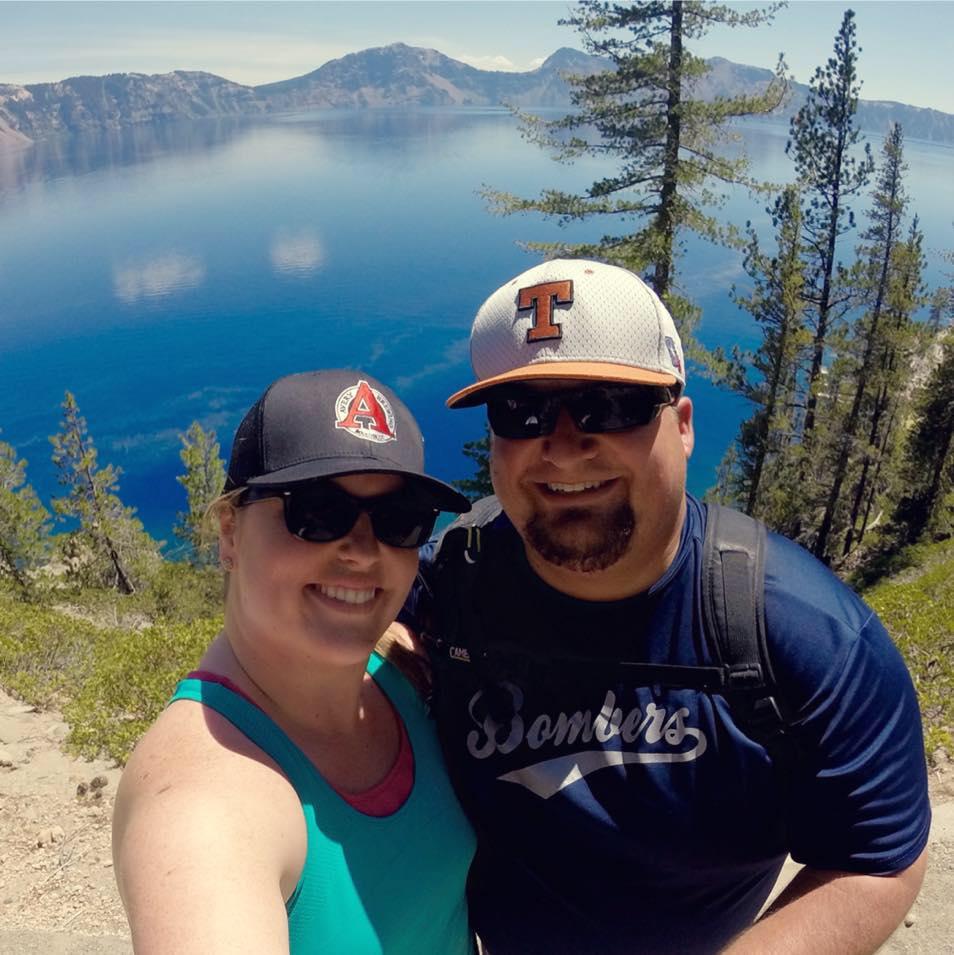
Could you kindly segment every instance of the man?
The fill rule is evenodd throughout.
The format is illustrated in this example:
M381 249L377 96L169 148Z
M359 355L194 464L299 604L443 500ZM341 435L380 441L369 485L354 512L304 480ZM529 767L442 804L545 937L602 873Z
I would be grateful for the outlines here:
M447 533L424 571L415 612L435 662L435 709L454 783L479 832L480 848L469 880L472 921L491 955L575 953L872 953L900 922L920 889L930 819L919 714L911 682L896 649L873 613L822 565L796 545L770 533L765 556L764 611L767 652L792 754L789 760L757 741L725 694L639 674L687 672L716 663L701 620L700 577L707 508L685 491L686 466L693 447L693 420L681 343L666 307L636 275L592 260L553 260L530 269L500 288L477 312L470 349L477 381L449 398L451 408L486 403L492 434L491 472L497 497L476 505L474 527ZM788 853L806 866L766 917L753 924Z

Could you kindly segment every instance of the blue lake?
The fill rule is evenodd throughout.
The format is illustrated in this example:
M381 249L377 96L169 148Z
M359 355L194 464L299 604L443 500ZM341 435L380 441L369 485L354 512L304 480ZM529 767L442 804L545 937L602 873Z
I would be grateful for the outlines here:
M174 477L181 472L179 435L194 419L217 430L226 456L231 435L246 408L274 377L318 367L359 367L395 386L422 424L431 471L448 480L471 472L460 446L484 431L481 410L449 412L442 402L470 379L467 332L476 308L499 284L538 260L518 247L517 240L596 239L605 224L582 223L565 229L536 217L493 218L476 192L483 183L529 196L544 187L583 188L608 168L593 159L562 166L522 139L506 111L410 111L322 112L247 122L208 122L70 139L0 156L0 435L29 460L28 477L45 501L59 492L47 437L58 429L64 389L74 392L104 462L122 467L121 493L156 537L171 541L171 523L186 501ZM731 303L728 290L744 278L738 253L689 240L679 267L683 289L705 309L699 337L708 345L755 344L753 321ZM954 247L954 149L909 142L907 187L925 232L930 285L944 281L940 251ZM690 487L700 494L715 481L715 469L747 409L741 400L717 391L696 375L688 385L696 404L697 449L690 467ZM752 124L742 134L756 176L781 182L792 176L784 151L787 127ZM762 201L735 189L721 214L728 220L769 228Z

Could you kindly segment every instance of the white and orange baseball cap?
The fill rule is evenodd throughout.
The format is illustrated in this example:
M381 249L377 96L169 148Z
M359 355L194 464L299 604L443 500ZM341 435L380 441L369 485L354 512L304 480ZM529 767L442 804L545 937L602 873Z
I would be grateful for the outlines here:
M469 407L485 402L490 389L510 383L561 378L590 381L671 386L680 393L685 383L685 364L682 345L670 313L654 291L634 273L620 267L585 259L552 259L521 273L490 296L478 311L470 333L471 362L477 381L451 395L446 404L452 408Z

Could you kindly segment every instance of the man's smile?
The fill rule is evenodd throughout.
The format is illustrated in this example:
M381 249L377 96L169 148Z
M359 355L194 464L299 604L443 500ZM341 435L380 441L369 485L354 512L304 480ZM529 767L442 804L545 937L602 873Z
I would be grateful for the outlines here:
M575 503L585 503L594 502L605 497L618 482L618 478L599 480L584 480L572 482L549 481L535 482L535 487L545 499L571 501Z

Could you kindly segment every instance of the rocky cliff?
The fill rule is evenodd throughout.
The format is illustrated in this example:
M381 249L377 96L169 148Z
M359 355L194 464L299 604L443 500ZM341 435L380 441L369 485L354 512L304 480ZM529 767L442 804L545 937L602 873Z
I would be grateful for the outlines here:
M237 84L208 73L176 71L163 75L115 74L99 77L75 77L58 82L23 86L0 86L0 121L29 139L41 139L60 133L70 133L93 129L115 129L121 126L194 119L209 116L218 116L259 112L267 108L251 88Z
M535 70L518 73L479 70L432 50L399 43L343 56L301 77L252 88L207 73L179 71L161 75L117 74L100 77L76 77L59 82L24 86L0 85L0 145L47 138L59 134L192 119L323 108L416 107L494 107L508 104L526 108L567 108L571 105L565 74L588 74L606 69L606 61L569 48L559 49ZM890 102L861 101L858 112L859 125L875 138L884 134L891 122L900 122L907 137L954 144L954 115ZM693 93L705 99L760 92L771 79L771 71L712 58L709 72L699 81ZM779 109L780 118L794 114L808 93L805 84L793 84L785 105Z

